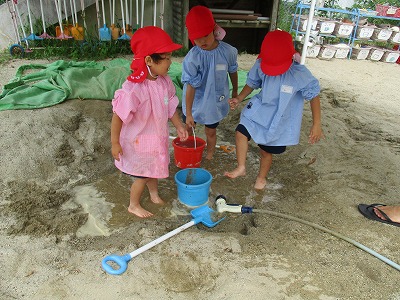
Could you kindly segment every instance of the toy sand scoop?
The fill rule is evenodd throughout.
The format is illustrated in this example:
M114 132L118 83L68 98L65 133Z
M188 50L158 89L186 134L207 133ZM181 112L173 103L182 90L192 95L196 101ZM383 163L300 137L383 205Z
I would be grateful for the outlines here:
M215 226L224 219L222 218L215 222L212 222L211 215L214 211L210 207L206 206L201 206L191 211L192 221L185 224L147 244L141 247L130 253L121 256L113 254L105 257L102 261L102 268L108 273L112 275L119 275L125 272L127 268L128 262L134 257L159 244L160 243L173 236L196 224L201 223L210 228ZM114 269L112 265L118 266L118 268ZM109 262L113 264L111 265L109 263Z

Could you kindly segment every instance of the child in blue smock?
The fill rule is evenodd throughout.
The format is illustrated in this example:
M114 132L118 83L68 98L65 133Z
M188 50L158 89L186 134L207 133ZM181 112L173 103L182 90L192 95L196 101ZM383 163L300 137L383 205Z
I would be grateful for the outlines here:
M254 185L254 189L263 189L266 185L266 179L272 163L272 154L280 154L286 150L286 146L299 144L304 100L310 101L313 122L309 136L309 143L318 142L323 136L321 127L320 90L319 82L304 65L298 64L294 59L295 51L291 35L284 31L277 30L267 33L263 41L260 54L254 65L248 74L246 84L238 96L229 100L231 109L235 109L253 90L261 88L260 92L251 98L241 113L240 122L236 129L236 138L237 168L224 174L232 179L246 174L246 159L249 140L253 139L261 149L260 168Z
M196 123L204 124L206 137L207 147L206 159L211 159L215 151L216 141L216 129L220 121L229 113L229 107L228 100L230 96L228 73L232 84L232 97L236 97L238 88L237 61L237 49L226 43L221 40L225 34L224 30L217 25L214 20L210 10L203 6L195 6L188 13L186 19L186 26L188 30L189 38L194 45L185 57L183 61L182 79L183 87L182 105L183 119L190 134Z

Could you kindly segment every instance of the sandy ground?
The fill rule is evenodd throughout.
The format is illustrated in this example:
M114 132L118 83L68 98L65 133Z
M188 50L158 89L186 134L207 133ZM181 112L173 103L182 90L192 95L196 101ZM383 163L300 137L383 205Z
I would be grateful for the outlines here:
M177 199L177 189L173 177L178 170L171 162L170 178L160 181L160 193L168 203L161 208L150 205L147 193L143 202L145 207L155 212L155 218L141 220L127 213L130 181L115 170L110 153L109 132L111 116L110 101L86 100L71 100L56 106L38 110L0 111L1 143L0 167L1 177L0 202L1 210L0 233L0 299L342 299L400 299L399 287L400 273L385 262L341 239L305 224L263 212L257 212L250 215L230 214L216 227L210 228L200 224L190 228L132 259L126 272L119 276L106 274L101 267L101 260L110 253L126 254L190 221L190 216ZM323 129L327 138L316 145L307 145L307 137L311 118L309 106L305 107L301 143L275 159L269 176L267 189L259 193L251 189L258 167L257 146L251 145L248 162L248 175L236 181L221 175L235 165L235 155L218 151L213 162L201 165L214 175L210 193L210 207L217 194L225 194L228 203L236 203L274 211L320 225L360 243L396 263L400 263L399 228L366 219L356 210L359 203L400 204L400 144L399 65L367 61L309 59L306 63L322 84ZM240 113L235 110L221 125L218 134L219 142L234 143L234 130ZM29 62L21 60L12 60L0 68L0 84L7 83L14 75L18 67ZM238 63L247 71L256 59L254 55L241 55Z

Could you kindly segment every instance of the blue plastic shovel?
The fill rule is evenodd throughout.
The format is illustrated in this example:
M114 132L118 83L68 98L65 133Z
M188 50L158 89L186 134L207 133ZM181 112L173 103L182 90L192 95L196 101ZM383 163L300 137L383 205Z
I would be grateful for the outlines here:
M137 256L147 250L155 246L169 238L175 235L196 224L201 223L210 228L215 226L223 220L223 218L215 222L212 221L210 213L216 212L208 206L202 206L190 211L193 218L191 221L160 237L153 241L141 247L130 253L121 256L113 254L105 257L102 261L102 268L108 273L112 275L119 275L125 272L127 268L128 263L132 258ZM108 263L111 262L119 266L119 268L115 269Z
M101 1L102 5L103 23L103 27L99 29L99 36L101 41L111 41L111 30L107 27L106 22L105 15L104 0Z

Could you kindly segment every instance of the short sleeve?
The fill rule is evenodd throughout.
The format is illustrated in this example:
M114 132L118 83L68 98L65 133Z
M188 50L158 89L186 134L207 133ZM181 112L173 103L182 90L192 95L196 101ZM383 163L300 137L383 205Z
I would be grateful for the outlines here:
M311 100L320 94L320 87L319 83L317 79L314 79L301 91L303 96L305 100Z
M179 103L179 100L177 96L176 95L176 90L174 85L172 81L168 75L167 79L167 83L168 101L168 118L171 118L174 114Z
M113 113L114 111L124 123L128 123L132 119L132 115L136 112L140 102L139 98L135 95L134 91L137 84L126 81L122 86L122 88L116 91L112 100Z
M301 91L302 95L305 100L310 100L316 97L320 92L320 85L318 79L313 76L306 66L302 65L300 65L296 63L293 69L295 70L295 75L294 75L300 88L298 89Z
M237 58L238 52L236 48L231 46L230 48L231 48L229 52L228 63L229 63L228 68L228 72L231 73L237 72L238 68Z
M198 73L198 68L197 66L201 65L200 60L200 55L196 55L195 53L197 49L196 48L198 47L194 47L186 56L182 64L182 75L181 80L183 84L190 84L192 87L196 88L200 87L203 81L202 79L202 75L199 71Z
M262 79L260 76L261 69L260 68L260 60L258 59L253 66L249 72L248 71L247 77L246 84L253 89L257 89L261 88L262 83Z

